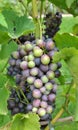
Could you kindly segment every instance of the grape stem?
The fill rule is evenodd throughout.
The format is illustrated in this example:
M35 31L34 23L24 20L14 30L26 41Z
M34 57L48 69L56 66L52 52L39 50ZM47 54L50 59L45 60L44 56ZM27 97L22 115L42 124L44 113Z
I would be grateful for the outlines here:
M21 88L20 91L25 100L27 104L29 103L27 99L22 90Z
M65 97L66 97L65 103L64 104L61 109L57 114L53 120L52 119L51 123L53 126L62 115L65 111L68 106L69 102L69 96L68 96L70 92L72 86L72 82L71 82L68 89ZM49 126L48 125L45 129L45 130L49 130Z
M40 20L38 17L37 2L37 0L32 0L32 4L33 12L33 17L36 28L35 31L36 38L38 38L42 39L42 29L41 25Z
M40 13L40 21L41 21L43 10L43 2L44 4L43 0L41 2Z

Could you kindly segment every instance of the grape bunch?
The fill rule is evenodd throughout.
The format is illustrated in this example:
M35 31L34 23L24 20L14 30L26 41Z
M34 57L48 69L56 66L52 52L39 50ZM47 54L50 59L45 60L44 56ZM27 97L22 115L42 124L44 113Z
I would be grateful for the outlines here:
M35 40L35 38L34 34L30 34L26 35L24 37L24 35L19 37L19 40L23 45L25 41L30 41L31 42ZM19 44L19 43L18 42L18 44Z
M9 61L8 73L10 76L14 77L16 84L18 89L22 91L22 93L20 93L21 100L18 101L17 99L19 98L16 92L11 91L11 94L9 99L8 100L8 107L10 111L11 109L12 114L21 113L21 112L26 113L31 111L37 113L40 117L40 119L41 121L49 119L51 117L51 113L53 112L55 107L56 91L58 86L56 82L56 77L57 79L60 75L61 74L59 70L61 66L60 62L56 63L53 63L53 59L52 58L55 52L59 51L58 50L56 47L54 42L50 39L40 40L38 39L32 42L28 41L27 41L22 45L18 47L17 51L13 52ZM23 103L25 102L26 104ZM22 104L21 103L22 100ZM20 103L21 105L19 105ZM14 99L11 99L12 98Z
M46 15L44 19L45 23L44 21L45 28L44 32L45 30L44 36L46 37L47 36L49 38L55 37L53 36L58 32L60 28L59 27L62 21L62 17L61 13L57 12L56 13L54 16L52 13L50 13L46 14Z

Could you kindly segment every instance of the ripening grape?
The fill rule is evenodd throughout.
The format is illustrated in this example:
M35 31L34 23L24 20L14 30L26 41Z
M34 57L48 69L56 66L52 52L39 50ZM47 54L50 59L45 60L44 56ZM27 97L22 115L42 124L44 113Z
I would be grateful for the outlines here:
M13 52L9 61L9 65L7 74L11 75L14 79L16 83L17 87L17 88L11 90L10 98L9 98L7 103L9 104L7 106L10 111L11 111L12 115L14 115L18 113L23 113L34 112L38 114L40 118L40 122L42 120L49 120L51 119L51 115L50 115L53 111L53 110L55 103L57 86L55 77L56 78L60 76L60 69L61 65L58 61L58 63L54 63L52 62L52 58L55 52L58 51L56 47L55 48L55 44L51 39L47 39L41 40L37 39L37 40L30 42L31 41L26 41L24 44L19 46L17 50L18 51Z

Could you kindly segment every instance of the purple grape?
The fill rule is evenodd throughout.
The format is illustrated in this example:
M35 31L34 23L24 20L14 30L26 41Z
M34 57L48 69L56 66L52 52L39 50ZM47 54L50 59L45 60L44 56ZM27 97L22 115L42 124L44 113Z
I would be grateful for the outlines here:
M28 104L26 108L27 111L31 111L32 109L32 105L30 104Z
M36 98L40 98L41 97L41 93L40 90L36 89L34 89L33 92L33 97Z
M9 63L11 66L15 66L16 62L16 60L11 58L9 61Z
M40 105L40 101L41 100L37 99L33 101L33 106L35 107L39 107Z
M40 58L35 58L34 61L36 66L40 66L41 60Z
M22 61L20 64L20 68L24 70L28 69L27 68L27 66L28 66L26 61Z
M22 76L26 78L29 77L30 73L28 68L27 70L23 70L22 72Z
M47 102L43 101L42 100L40 104L42 108L47 108L48 105Z
M42 98L43 101L47 101L48 99L47 95L43 95Z
M18 107L14 107L16 108L13 108L12 115L19 113L20 111Z
M41 64L40 67L41 71L46 72L48 71L49 67Z
M49 70L56 71L57 69L57 64L51 63L49 67L51 69Z
M58 70L56 70L55 73L55 77L58 78L61 74L62 73Z
M50 50L54 49L55 45L53 41L50 39L49 38L46 44L46 50L48 51L52 51Z
M56 98L56 95L54 94L50 94L48 97L49 101L54 102Z

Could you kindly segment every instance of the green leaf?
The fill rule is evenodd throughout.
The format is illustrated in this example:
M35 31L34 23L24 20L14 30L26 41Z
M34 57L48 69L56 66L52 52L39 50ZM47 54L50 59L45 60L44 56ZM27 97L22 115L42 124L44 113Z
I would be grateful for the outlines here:
M67 47L74 47L78 49L78 37L67 33L63 33L65 34L56 34L55 38L54 39L56 42L57 47L60 49Z
M64 0L48 0L60 8L65 9L67 9L66 1Z
M17 50L17 46L18 47L16 43L17 42L11 41L10 43L5 45L6 44L2 44L0 54L0 59L9 58L10 54L14 51Z
M67 122L65 123L57 123L55 127L55 130L64 130L62 129L67 130L77 130L78 126L78 123L74 122Z
M70 0L66 0L66 3L69 9L71 6L71 4L76 0L71 0L70 2Z
M76 48L72 47L68 48L64 48L60 50L60 51L55 53L53 57L53 62L58 62L63 59L64 60L65 60L68 65L67 61L69 61L70 64L70 58L71 58L76 55L78 55L78 50Z
M1 60L0 61L0 73L4 72L5 69L8 63L8 59L3 60L5 59Z
M70 74L69 68L67 64L63 59L61 62L62 66L60 70L61 74L60 79L59 77L60 83L64 85L65 84L71 84L73 78L72 77L71 72Z
M2 127L8 123L11 119L9 115L9 114L5 115L0 115L0 127Z
M0 31L0 44L4 44L9 42L10 38L7 33L3 32Z
M11 130L40 130L39 118L38 115L37 115L34 113L30 113L26 115L23 114L19 114L15 116L14 117L11 127Z
M78 35L78 24L76 24L73 28L73 34Z
M74 25L78 23L78 17L74 17L70 15L65 15L62 17L62 21L59 32L57 32L61 34L64 33L73 33L73 27L76 26Z
M2 87L4 88L0 88L0 114L5 115L8 113L7 106L7 101L9 97L9 91L5 88L7 87Z
M0 30L6 32L8 32L8 34L11 38L15 39L13 38L17 38L25 33L26 33L34 31L35 27L32 19L27 17L28 16L22 16L20 17L16 14L17 13L10 10L4 10L0 15L0 19L3 17L2 21L0 23Z

